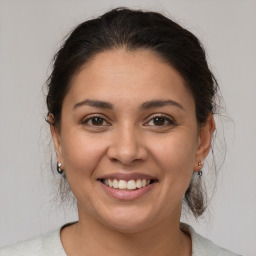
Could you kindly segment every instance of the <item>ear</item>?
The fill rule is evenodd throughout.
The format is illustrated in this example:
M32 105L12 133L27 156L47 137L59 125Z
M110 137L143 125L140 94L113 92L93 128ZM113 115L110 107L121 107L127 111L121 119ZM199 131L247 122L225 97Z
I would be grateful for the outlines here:
M62 169L63 168L64 168L63 164L64 165L63 161L62 152L61 142L60 133L58 129L52 124L51 123L50 128L51 134L53 139L55 151L57 156L57 162L62 164Z
M208 117L205 124L201 127L199 133L197 149L195 158L194 171L199 171L203 168L202 167L204 160L207 156L210 150L211 146L212 137L215 130L215 122L212 113L208 115ZM200 165L199 163L201 162L202 164Z

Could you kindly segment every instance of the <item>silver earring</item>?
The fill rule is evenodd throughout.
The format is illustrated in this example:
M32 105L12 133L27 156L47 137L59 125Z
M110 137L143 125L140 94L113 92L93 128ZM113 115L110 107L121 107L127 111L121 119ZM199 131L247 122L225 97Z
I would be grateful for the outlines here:
M59 174L63 174L64 170L61 169L62 164L57 162L57 171Z

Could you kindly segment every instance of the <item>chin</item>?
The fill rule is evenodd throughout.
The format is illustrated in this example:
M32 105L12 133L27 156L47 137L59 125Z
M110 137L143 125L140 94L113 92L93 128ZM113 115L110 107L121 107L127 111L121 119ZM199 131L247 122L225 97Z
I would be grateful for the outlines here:
M130 234L128 233L133 233L141 231L147 229L151 224L152 226L152 219L148 214L136 211L131 211L123 209L119 209L114 212L110 213L108 216L104 215L104 221L102 218L102 222L109 228L118 232L125 233Z
M144 222L138 222L134 221L126 222L115 221L117 220L110 222L107 223L108 228L116 232L122 233L125 234L130 234L139 232L144 230L148 228L146 223Z

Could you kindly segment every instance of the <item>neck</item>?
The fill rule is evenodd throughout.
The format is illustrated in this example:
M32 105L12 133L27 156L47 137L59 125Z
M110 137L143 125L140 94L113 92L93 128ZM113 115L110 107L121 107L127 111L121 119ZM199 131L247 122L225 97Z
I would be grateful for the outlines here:
M92 256L90 255L127 256L142 255L153 256L157 255L161 256L178 255L186 256L191 255L191 240L189 236L179 229L179 220L166 220L151 227L137 232L123 232L114 230L99 223L94 218L88 219L88 215L86 219L80 218L79 222L63 229L61 233L61 237L65 251L66 251L67 255L74 255L79 256L85 255Z

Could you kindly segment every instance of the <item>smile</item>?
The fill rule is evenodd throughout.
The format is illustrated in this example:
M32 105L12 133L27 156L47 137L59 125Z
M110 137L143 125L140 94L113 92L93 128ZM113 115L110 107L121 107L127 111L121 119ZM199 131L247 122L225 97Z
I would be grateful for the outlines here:
M133 190L142 188L147 186L153 182L153 180L147 179L139 179L135 180L133 179L129 180L125 181L127 180L108 179L105 179L101 180L104 184L110 187L112 187L116 189L125 190Z
M147 174L131 172L129 173L124 173L120 172L118 173L113 173L102 176L97 178L98 182L105 193L113 198L120 200L133 200L141 197L149 193L149 191L152 191L159 180L155 177Z

